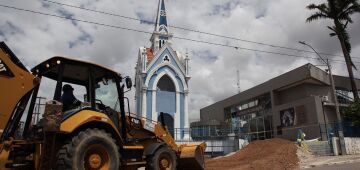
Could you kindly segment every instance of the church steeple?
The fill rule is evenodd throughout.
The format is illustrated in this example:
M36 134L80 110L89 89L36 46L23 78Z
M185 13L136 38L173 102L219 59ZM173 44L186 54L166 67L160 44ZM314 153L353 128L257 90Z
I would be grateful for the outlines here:
M167 22L167 18L164 0L159 0L158 7L157 16L155 25L155 29L152 35L150 40L152 44L151 47L152 50L155 55L162 47L165 43L170 43L170 41L173 35L169 33Z
M171 119L165 121L169 128L172 129L189 128L189 113L188 109L189 95L188 83L190 78L189 65L189 61L190 59L188 55L185 56L173 48L170 41L173 36L169 31L167 16L165 5L166 0L158 0L158 4L156 20L151 38L151 48L144 47L140 47L139 50L135 76L136 88L135 96L136 104L136 111L139 117L143 117L149 120L158 121L159 113L163 112L167 116L171 117ZM172 135L174 139L190 139L190 135L188 134L177 133L177 134ZM168 104L158 104L165 100Z
M168 33L167 23L166 12L164 1L164 0L159 0L159 4L160 2L161 1L161 3L159 7L156 21L155 30L156 31L161 32Z

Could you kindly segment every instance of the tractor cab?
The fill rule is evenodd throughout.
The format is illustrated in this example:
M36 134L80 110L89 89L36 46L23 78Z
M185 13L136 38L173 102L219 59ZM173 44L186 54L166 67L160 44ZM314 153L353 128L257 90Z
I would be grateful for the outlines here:
M85 103L87 102L91 108L95 109L97 107L96 103L104 104L101 99L106 100L105 102L112 101L121 95L121 88L120 83L122 82L122 78L120 74L111 70L98 65L82 61L75 60L62 57L54 57L47 60L36 66L31 70L33 74L39 77L45 77L56 81L56 86L53 98L55 100L61 101L62 87L66 84L73 84L83 86L86 88L86 93L84 96ZM130 79L126 79L127 85L131 84ZM114 108L115 103L109 107ZM107 103L108 105L113 104L111 103Z
M117 128L119 128L120 120L120 113L124 114L124 85L131 89L132 84L131 79L127 77L125 80L124 84L122 84L124 78L118 73L109 69L92 63L61 57L54 57L45 61L34 67L31 71L36 77L42 78L44 77L56 81L56 86L53 95L53 100L63 102L62 96L64 95L64 87L70 85L82 86L86 91L83 96L83 100L79 99L80 104L79 105L66 110L63 108L61 117L63 121L82 110L91 110L104 113L110 118ZM31 113L29 110L28 119L32 117ZM34 92L37 93L39 86L35 88ZM24 132L25 134L27 128L25 124ZM31 101L31 103L35 103L37 101ZM36 98L32 98L32 100L36 100Z

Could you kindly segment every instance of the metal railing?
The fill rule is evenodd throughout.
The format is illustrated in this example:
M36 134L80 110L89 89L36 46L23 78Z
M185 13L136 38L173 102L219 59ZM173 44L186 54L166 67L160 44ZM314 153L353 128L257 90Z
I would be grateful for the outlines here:
M329 138L328 139L332 137L337 137L339 136L338 132L340 128L340 126L342 126L344 137L360 137L360 126L356 126L354 125L350 122L330 122L332 123L323 124L319 124L320 133L323 134L327 134L325 135Z
M352 98L349 96L338 91L336 91L336 95L339 103L342 104L351 104L353 102L353 98Z

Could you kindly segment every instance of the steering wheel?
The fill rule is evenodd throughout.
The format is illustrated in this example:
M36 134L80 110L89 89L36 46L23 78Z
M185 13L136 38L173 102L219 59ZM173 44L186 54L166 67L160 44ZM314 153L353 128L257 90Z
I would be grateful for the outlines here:
M100 110L105 110L106 108L106 107L100 99L95 99L95 102Z
M95 99L96 102L100 102L98 103L103 105L103 102L99 99Z

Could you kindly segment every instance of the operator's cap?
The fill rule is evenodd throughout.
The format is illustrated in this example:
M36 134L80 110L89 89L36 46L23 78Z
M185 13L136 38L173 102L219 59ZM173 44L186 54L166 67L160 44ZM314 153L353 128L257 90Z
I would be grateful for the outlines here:
M71 85L67 84L65 84L62 89L64 92L69 91L73 91L74 89Z

